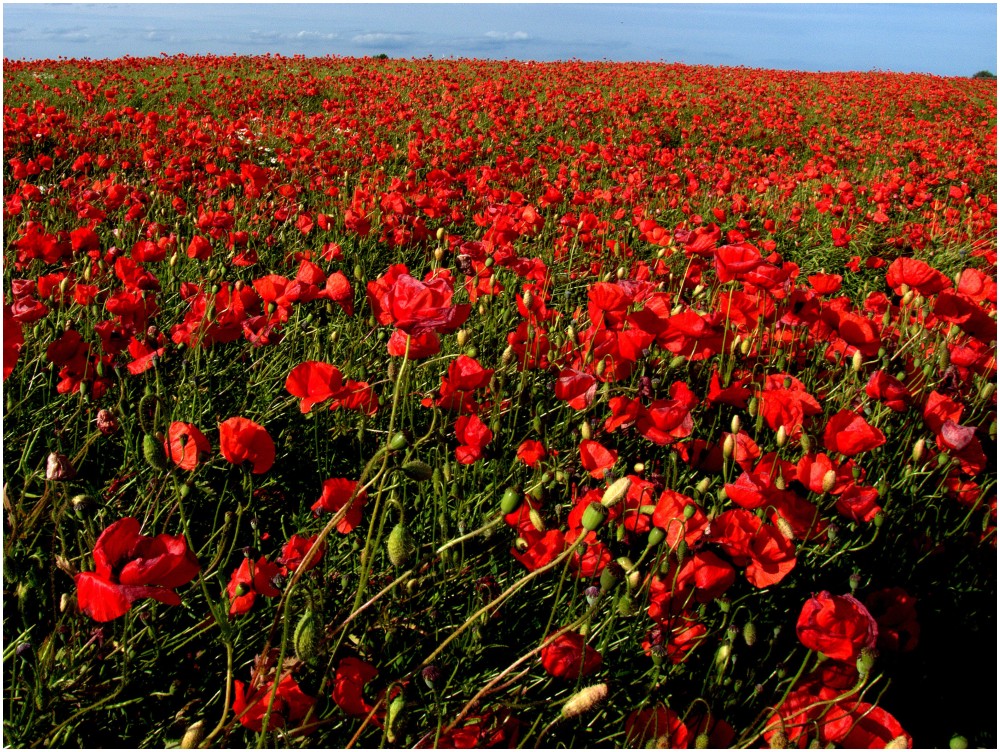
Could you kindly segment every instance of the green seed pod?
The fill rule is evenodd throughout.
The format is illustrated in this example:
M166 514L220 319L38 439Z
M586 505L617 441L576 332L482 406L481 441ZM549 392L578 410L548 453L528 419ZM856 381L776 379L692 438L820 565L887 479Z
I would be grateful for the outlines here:
M399 431L392 438L389 445L390 449L394 451L401 451L409 446L410 441L405 432Z
M867 677L874 665L876 656L874 652L868 648L863 648L856 661L856 667L860 676L863 677Z
M650 529L647 540L647 548L654 548L662 544L666 537L666 532L661 528L655 526Z
M631 616L638 613L638 607L631 595L624 593L619 598L617 602L617 609L620 615L625 616Z
M88 494L78 494L71 498L71 504L75 513L84 516L97 506L97 502L95 498Z
M755 624L751 621L745 624L743 628L743 638L747 646L751 647L756 643L757 637L757 632Z
M143 454L148 464L153 468L161 472L168 469L166 453L163 446L162 439L158 439L155 435L148 433L143 436L142 448Z
M963 736L959 735L955 735L950 739L949 744L949 749L968 749L968 743L967 739Z
M413 538L407 527L402 523L397 523L390 532L386 542L386 548L391 563L397 567L401 566L407 562L415 552L416 548Z
M608 515L608 509L602 503L591 502L583 512L581 523L586 531L594 531L598 529L602 526Z
M505 491L501 499L500 506L502 512L506 515L513 513L519 508L523 500L523 494L518 488L512 487L508 487Z
M696 736L694 746L695 749L705 749L709 748L710 742L709 736L705 733L701 733Z
M297 659L307 661L315 656L318 642L318 633L320 628L319 619L311 609L307 609L296 626L293 636L293 645Z
M409 461L402 466L402 470L410 479L420 482L430 480L433 474L433 468L427 463L421 460L414 460Z
M617 562L613 561L607 564L601 572L600 581L600 586L602 590L607 591L613 589L618 582L624 577L624 570Z

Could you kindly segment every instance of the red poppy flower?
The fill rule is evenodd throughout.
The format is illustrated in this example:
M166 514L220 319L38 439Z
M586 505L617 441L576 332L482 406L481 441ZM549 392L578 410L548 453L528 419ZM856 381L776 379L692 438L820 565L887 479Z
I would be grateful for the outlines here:
M209 441L194 424L175 421L170 426L164 441L164 447L167 457L183 470L194 470L199 463L202 455L211 453L211 447Z
M333 272L326 280L325 286L320 295L339 305L346 315L350 316L354 313L353 292L350 282L342 272Z
M529 546L523 551L511 550L512 555L530 571L534 571L556 559L566 548L565 534L558 530L549 530L542 534L535 533L534 540L529 540ZM521 505L523 509L527 505Z
M574 369L566 369L561 371L555 384L555 395L558 399L566 401L570 408L579 411L583 410L591 404L596 394L597 386L597 381L594 376Z
M694 545L704 534L708 524L708 520L703 510L696 505L693 499L670 489L665 489L658 499L651 518L652 524L666 532L665 544L674 549L683 538L689 546ZM689 515L685 511L689 508L694 509L693 513Z
M407 360L417 360L437 354L440 350L440 338L433 332L425 332L414 335L408 335L400 330L394 330L387 344L388 353L394 357L403 357L405 353ZM407 350L407 341L409 337L409 345Z
M455 428L456 436L460 444L456 449L456 460L462 464L471 464L481 459L485 446L493 439L493 433L477 415L462 415L456 421Z
M824 591L805 602L797 622L796 631L801 643L808 648L822 653L833 660L844 661L855 661L863 648L875 648L878 633L876 621L864 606L851 595L836 596Z
M765 388L759 395L760 404L759 409L768 425L776 432L783 425L790 439L798 438L801 434L803 422L806 416L819 414L823 411L817 400L807 392L801 382L792 379L790 387L784 387L782 379L768 377Z
M283 728L287 725L293 725L304 718L316 700L303 692L289 673L280 680L272 705L271 696L274 686L273 680L255 689L248 688L239 679L234 682L235 695L233 710L242 725L258 733L262 732L263 720L270 703L271 709L268 724L269 729Z
M370 663L354 657L346 657L341 659L335 672L332 696L337 705L350 716L363 718L368 716L375 707L364 698L364 686L379 674L377 668Z
M882 708L866 702L842 703L850 708L850 721L849 730L835 742L844 749L885 749L894 741L894 748L912 748L912 738L902 727L896 718Z
M261 425L242 417L232 417L220 424L220 446L223 457L232 464L239 464L249 461L252 465L252 471L255 475L264 473L272 467L275 457L275 446L270 436Z
M793 542L785 537L775 526L767 524L759 524L757 530L749 541L748 554L751 560L745 571L746 578L756 588L766 588L778 583L788 575L796 565L795 546Z
M338 513L351 499L357 486L357 482L344 478L332 478L324 481L321 496L311 507L312 511L317 514L321 512ZM338 532L345 534L350 533L361 521L363 507L367 499L366 490L361 490L351 503L351 507L337 525Z
M304 558L316 541L318 535L302 536L294 533L283 547L278 562L289 572L297 570L300 566ZM317 566L327 550L324 542L304 571L310 570Z
M22 325L14 319L11 306L4 304L3 311L3 380L7 379L16 365L24 341L22 329Z
M286 378L285 389L293 396L300 398L300 411L304 414L308 413L314 405L340 395L343 389L343 380L340 371L333 365L319 361L306 361L294 367Z
M912 397L909 391L902 382L884 370L880 369L872 374L866 385L865 391L868 396L874 399L879 399L895 412L904 412L908 407Z
M583 468L594 478L600 480L605 476L606 471L614 465L618 457L617 451L608 449L598 442L591 440L582 440L579 449Z
M598 651L587 645L583 636L576 632L567 632L562 634L543 648L540 654L541 663L547 673L557 678L569 680L576 680L593 673L599 669L602 664L602 656Z
M885 435L878 429L868 424L863 417L849 410L841 410L828 420L824 433L824 443L827 449L851 457L863 452L872 450L884 444L886 440Z
M277 564L270 562L263 555L255 562L248 558L244 558L240 565L232 574L227 590L230 601L229 615L233 616L245 613L252 607L258 594L268 597L276 597L282 594L271 582L280 572L280 568Z
M625 730L626 746L635 749L645 748L651 742L656 742L657 748L686 749L690 747L693 740L691 732L677 713L661 704L650 708L631 711L625 722Z
M951 287L951 281L942 273L922 261L912 258L897 258L891 263L886 271L886 281L888 285L898 295L903 295L902 288L904 284L925 296L933 295Z
M405 265L398 264L391 267L383 277L367 284L368 298L376 318L381 324L392 324L407 334L416 335L431 332L452 332L458 329L468 317L471 308L470 304L452 305L453 285L450 275L445 269L430 273L424 282L410 276Z
M162 534L155 537L144 536L139 533L140 523L135 518L127 517L110 524L98 537L93 552L96 571L79 573L75 578L78 591L77 600L81 611L97 621L110 621L125 614L135 600L148 597L169 605L179 605L181 600L173 590L191 581L201 569L194 554L190 551L184 537Z
M516 457L529 467L535 468L542 459L546 457L546 451L544 446L540 441L529 439L521 443L517 450Z

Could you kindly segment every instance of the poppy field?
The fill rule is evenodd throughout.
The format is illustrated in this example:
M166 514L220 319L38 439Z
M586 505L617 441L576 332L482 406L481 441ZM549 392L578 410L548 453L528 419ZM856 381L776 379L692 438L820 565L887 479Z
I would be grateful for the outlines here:
M996 423L997 255L996 81L882 73L807 73L630 63L165 56L151 59L3 62L3 578L4 744L9 746L240 747L996 747L996 616Z

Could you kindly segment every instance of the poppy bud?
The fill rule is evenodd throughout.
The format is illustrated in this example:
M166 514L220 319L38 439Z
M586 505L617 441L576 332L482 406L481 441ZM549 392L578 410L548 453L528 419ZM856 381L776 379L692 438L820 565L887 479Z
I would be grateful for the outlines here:
M581 715L593 709L605 700L608 694L608 686L605 682L578 690L562 707L560 713L563 718L570 719Z
M885 520L885 515L884 511L880 510L873 518L873 523L876 529L880 528L883 524Z
M742 425L739 415L734 415L731 420L731 431L733 434L737 434L740 432Z
M709 748L710 744L710 739L708 735L704 732L697 735L695 739L694 746L695 749L705 749Z
M755 643L757 639L757 632L755 624L752 622L748 622L744 625L742 633L744 641L748 647L752 647Z
M836 471L832 468L824 474L822 481L822 491L825 493L829 493L835 487L837 479Z
M981 388L979 392L980 399L985 400L990 399L996 390L996 384L992 382L986 382Z
M386 728L386 735L387 741L391 744L396 744L405 727L403 711L405 707L405 701L403 695L399 693L390 704L387 715Z
M751 341L747 339L740 343L740 352L743 356L747 356L751 349Z
M774 481L774 485L777 490L781 491L785 490L786 486L785 478L780 474L775 477Z
M416 549L411 533L403 523L397 523L390 532L386 542L387 553L391 563L395 566L401 566L407 562L412 556Z
M536 509L529 507L529 520L537 532L542 533L545 531L545 527L544 522L540 514Z
M811 452L813 445L813 439L807 434L803 433L800 437L799 442L803 452L807 454Z
M775 520L775 524L782 536L789 540L794 540L794 531L789 522L782 515L776 515Z
M786 749L789 743L788 738L784 731L779 729L772 734L768 742L771 749Z
M780 425L776 435L776 442L778 447L781 448L785 446L787 442L788 438L788 434L786 429L784 425Z
M735 447L735 440L733 434L727 434L723 444L722 452L724 459L728 460L732 457Z
M586 508L583 513L581 521L585 530L590 531L594 531L600 528L603 524L608 515L608 510L602 503L592 502Z
M708 490L711 484L709 478L704 478L695 486L695 492L697 495L701 495L705 494Z
M199 720L187 728L180 742L180 748L185 749L190 749L197 748L205 736L205 725L204 720Z
M46 466L46 480L55 481L63 481L73 479L76 475L76 471L68 457L60 452L53 452L48 455Z
M406 475L413 480L420 482L430 480L433 474L433 470L429 464L421 460L411 460L406 463L401 468Z
M458 346L461 348L465 347L465 346L468 341L469 335L468 330L463 328L458 331L456 337Z
M401 431L395 434L392 438L389 445L390 449L394 451L400 451L409 446L410 441L405 432Z
M674 551L678 562L682 563L689 549L688 545L685 539L681 538L677 544Z
M626 495L631 485L631 478L624 477L617 480L606 489L601 500L601 504L606 507L610 507L620 502Z
M306 661L315 656L318 639L317 632L319 625L318 616L309 608L303 615L296 626L293 636L293 645L296 656L300 661Z
M619 280L624 279L627 274L627 270L621 266L616 270L616 275Z
M968 741L964 736L956 735L949 740L949 749L968 749ZM905 744L904 746L901 748L905 748Z
M364 279L364 270L360 264L356 264L354 268L353 272L355 279L360 281Z
M925 454L926 440L922 438L916 441L911 452L911 457L914 463L920 463Z
M168 466L162 438L158 440L155 435L148 433L144 435L142 445L143 454L148 464L154 469L162 472L166 470Z
M855 373L860 372L863 362L863 358L862 354L860 350L856 350L852 356L851 365L851 371Z
M514 361L515 354L512 346L508 345L503 352L501 357L501 361L503 365L507 365Z
M582 440L591 440L592 436L592 430L590 425L588 421L582 421L579 428Z
M753 417L757 417L759 402L757 397L752 397L748 403L748 410L749 414Z
M671 359L668 366L670 370L678 368L686 363L686 359L683 355L678 355Z
M506 515L511 514L519 508L523 500L523 494L516 488L511 487L506 489L501 499L500 505L502 513Z
M720 673L724 670L729 661L732 651L731 643L727 641L722 643L717 650L714 661L717 669Z

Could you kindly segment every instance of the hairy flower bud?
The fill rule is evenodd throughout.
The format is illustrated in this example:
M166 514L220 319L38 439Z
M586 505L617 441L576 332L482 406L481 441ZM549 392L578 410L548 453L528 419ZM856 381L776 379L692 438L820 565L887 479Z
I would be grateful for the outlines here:
M567 719L576 717L592 710L605 700L608 694L608 686L605 682L581 689L568 699L560 711L561 716Z

